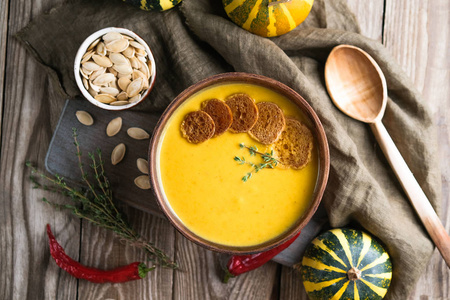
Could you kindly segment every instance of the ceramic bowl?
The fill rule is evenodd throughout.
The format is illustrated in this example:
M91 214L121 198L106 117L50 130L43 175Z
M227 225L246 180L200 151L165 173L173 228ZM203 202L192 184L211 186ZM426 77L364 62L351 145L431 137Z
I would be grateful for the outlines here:
M203 80L191 86L185 90L175 98L164 112L154 130L149 149L149 159L151 184L159 205L162 211L177 230L190 240L210 250L232 254L246 254L259 252L268 250L281 244L290 239L303 228L304 228L315 212L319 205L328 179L330 161L328 144L324 129L317 115L308 103L297 92L285 85L275 80L262 76L244 73L224 73ZM274 239L258 245L237 247L217 244L200 237L187 228L172 209L166 198L160 177L159 162L159 150L164 134L164 130L174 112L190 97L196 93L214 85L223 84L228 83L246 83L261 86L272 90L284 96L298 106L310 123L310 128L316 140L318 152L318 175L315 188L310 205L304 214L298 216L298 219L290 229Z
M139 36L135 33L125 28L109 27L97 31L92 34L82 43L77 52L74 63L74 73L76 82L78 87L86 99L93 104L101 108L108 110L124 110L135 106L144 101L148 96L154 85L156 74L156 66L154 57L147 43ZM120 106L114 106L97 101L88 91L85 87L82 80L82 76L80 72L82 57L86 53L89 46L96 40L110 32L117 32L132 38L143 46L144 46L148 59L151 63L151 68L150 72L152 75L149 80L149 88L142 93L139 101Z

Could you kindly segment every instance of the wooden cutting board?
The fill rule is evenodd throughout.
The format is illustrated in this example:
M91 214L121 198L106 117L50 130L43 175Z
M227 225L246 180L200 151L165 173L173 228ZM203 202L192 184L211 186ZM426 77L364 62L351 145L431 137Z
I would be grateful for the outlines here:
M106 173L111 184L116 199L128 205L160 217L164 217L158 206L155 196L151 190L143 190L134 185L134 179L143 174L137 169L136 162L138 158L148 159L149 140L135 140L128 136L126 130L131 127L139 127L145 130L151 135L160 117L160 113L146 113L135 111L108 111L97 107L83 99L67 100L54 133L46 156L45 165L47 170L53 175L57 174L63 177L68 182L81 185L81 173L78 166L78 161L71 128L77 128L77 138L80 145L84 167L90 175L88 152L95 153L97 148L101 148ZM300 261L305 248L313 238L317 236L326 223L328 218L321 206L294 243L273 259L277 262L285 265L291 266ZM124 143L126 147L126 153L124 159L116 165L112 165L110 158L112 150L120 143ZM116 135L110 138L106 134L107 124L113 119L120 116L123 121L122 130ZM76 119L76 112L79 110L87 111L94 119L94 124L90 126L83 125Z
M74 183L81 183L81 173L79 169L72 133L72 128L77 128L78 139L82 153L82 157L85 168L90 174L88 152L94 153L99 146L102 151L102 157L105 164L105 170L114 192L115 198L129 205L139 209L162 217L163 215L158 206L154 195L151 190L143 190L134 185L134 179L142 174L137 168L136 162L138 158L148 159L149 140L136 140L128 136L126 130L131 127L139 127L151 134L161 114L152 114L134 111L108 111L97 107L82 98L73 100L67 100L52 138L46 157L45 165L47 170L54 175L57 174L63 177L68 181ZM120 116L123 121L121 132L111 138L106 135L106 128L109 121ZM114 147L123 142L126 146L126 153L124 159L116 165L112 165L110 158ZM90 126L82 125L75 116L77 110L83 110L91 114L94 119L94 124Z

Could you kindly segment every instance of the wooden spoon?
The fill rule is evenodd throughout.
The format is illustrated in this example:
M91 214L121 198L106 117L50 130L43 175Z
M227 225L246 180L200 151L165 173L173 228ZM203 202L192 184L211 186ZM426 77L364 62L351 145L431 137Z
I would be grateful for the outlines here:
M332 50L326 62L325 69L325 80L328 91L335 105L342 111L350 117L369 124L379 144L413 206L434 243L438 248L448 267L450 267L450 238L435 211L407 165L381 121L385 111L387 100L387 89L385 77L374 59L361 49L348 45L339 45Z

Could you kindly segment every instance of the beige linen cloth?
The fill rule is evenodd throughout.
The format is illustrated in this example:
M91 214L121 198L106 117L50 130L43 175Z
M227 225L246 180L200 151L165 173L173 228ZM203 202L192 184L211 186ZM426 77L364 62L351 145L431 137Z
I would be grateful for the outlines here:
M220 0L183 0L182 5L165 12L145 12L119 1L107 0L78 1L69 2L38 18L20 32L18 36L32 52L48 69L65 99L80 94L74 80L73 69L74 57L79 46L88 35L104 27L115 26L131 29L147 41L156 59L157 71L155 87L147 101L134 109L146 111L162 111L181 91L199 80L218 73L236 71L260 74L279 80L300 93L316 111L324 126L329 142L331 157L331 167L329 181L323 200L331 226L336 227L358 224L377 237L386 245L393 262L393 280L386 299L406 299L429 260L433 250L433 245L415 213L377 143L368 125L353 120L342 113L333 105L326 91L324 80L324 63L332 48L339 44L351 44L362 48L375 58L386 76L389 98L383 122L434 207L439 211L441 189L436 137L430 114L423 100L412 84L382 45L359 34L359 28L355 18L342 0L316 0L311 13L305 22L292 32L276 38L261 38L238 27L227 18Z

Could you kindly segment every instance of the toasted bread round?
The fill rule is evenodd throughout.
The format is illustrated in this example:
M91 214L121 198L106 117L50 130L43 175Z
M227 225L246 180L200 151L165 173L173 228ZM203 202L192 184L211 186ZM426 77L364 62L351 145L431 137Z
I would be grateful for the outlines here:
M205 112L201 111L195 111L187 114L184 119L181 125L181 131L183 136L191 143L197 144L205 141L209 139L214 135L215 127L213 119Z
M260 102L256 104L258 109L258 114L259 114L257 122L249 132L252 137L261 143L267 145L275 143L279 138L285 126L285 118L283 112L280 107L276 104L271 102Z
M232 112L233 121L229 129L235 133L239 133L248 132L254 126L257 121L258 117L258 109L253 99L249 95L245 94L235 94L228 97L225 102L230 108Z
M311 159L311 155L313 146L313 135L307 126L296 119L292 118L286 118L286 123L285 128L279 139L274 145L274 149L277 153L278 159L282 165L295 169L302 169L308 164Z
M225 102L218 99L211 99L204 101L201 105L201 110L207 113L213 120L215 125L215 129L214 136L218 136L222 134L227 131L230 127L233 121L232 114L231 110Z

